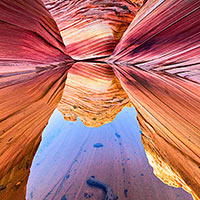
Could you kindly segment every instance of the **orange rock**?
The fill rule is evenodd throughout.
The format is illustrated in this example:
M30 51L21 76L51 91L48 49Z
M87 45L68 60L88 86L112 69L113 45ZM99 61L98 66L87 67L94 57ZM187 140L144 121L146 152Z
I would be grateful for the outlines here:
M173 168L162 159L162 155L158 152L158 149L154 148L154 147L151 143L148 138L143 135L142 136L142 140L145 150L147 158L148 158L149 164L153 167L154 173L158 178L166 184L171 186L174 187L180 188L181 187L189 193L191 193L193 197L194 200L199 200L198 196L195 193L185 182L181 177L181 175Z
M200 94L199 59L200 61L199 47L200 35L198 29L200 22L199 18L200 12L199 8L200 2L196 0L190 1L185 1L179 0L175 2L171 0L167 1L157 0L148 0L140 10L123 36L108 62L114 63L113 68L117 77L125 90L128 94L130 99L137 110L138 114L138 119L146 142L151 148L155 154L159 156L157 159L151 153L151 158L161 167L160 171L154 166L157 175L167 183L165 175L169 176L169 184L173 184L182 187L191 193L196 199L200 199L200 125L199 121L200 117ZM175 178L164 171L167 166L176 174Z
M54 19L58 25L60 32L66 46L66 52L71 56L76 59L81 60L92 58L97 58L101 57L110 56L114 48L124 32L134 17L136 13L141 6L143 1L134 1L116 0L118 1L110 0L106 0L101 1L97 0L67 0L63 1L47 0L43 0L43 2L54 18Z
M0 67L0 153L0 199L24 199L26 184L32 159L38 147L43 129L45 128L52 113L56 107L61 97L64 87L64 83L67 75L67 71L74 61L69 56L65 54L65 49L57 27L51 16L44 6L40 1L19 0L11 1L6 1L2 0L0 3Z
M86 126L93 127L98 127L104 124L112 121L115 117L123 108L129 101L128 96L122 88L117 78L115 77L111 67L107 64L95 63L88 63L80 62L75 64L70 68L63 95L61 100L58 106L59 111L63 113L65 119L67 120L76 121L78 116Z

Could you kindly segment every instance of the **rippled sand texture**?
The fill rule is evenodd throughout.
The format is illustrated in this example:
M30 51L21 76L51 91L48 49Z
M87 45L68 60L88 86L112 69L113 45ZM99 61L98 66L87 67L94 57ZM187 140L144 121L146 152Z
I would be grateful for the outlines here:
M199 1L155 1L149 0L139 12L117 46L111 59L115 64L113 67L118 78L138 112L138 120L143 132L143 139L148 152L156 152L158 155L158 159L169 165L173 172L179 176L184 182L178 186L187 187L194 196L199 200L200 194L200 125L199 121L200 117L200 96L199 75L200 71L199 58L199 50L200 32L197 30L200 24L199 18L200 10L196 8L200 5ZM166 182L164 175L158 176ZM121 65L116 64L121 62Z
M192 196L181 189L172 188L163 183L154 175L146 157L141 139L140 129L136 119L136 112L134 108L129 108L125 107L116 117L112 122L97 128L85 127L79 118L76 122L64 121L62 114L56 110L53 114L48 125L43 134L43 139L34 159L30 175L27 186L27 200L50 199L62 199L77 200L82 199L101 200L105 199L105 194L101 189L88 186L86 181L90 176L94 176L105 183L110 184L115 195L117 195L119 200L181 200L192 200Z
M143 2L142 0L127 1L125 0L114 0L69 0L62 1L50 0L43 0L45 5L52 15L58 26L62 37L66 46L67 53L75 59L82 60L93 58L98 58L107 56L111 55L116 45L124 32L136 14L136 13L141 6Z
M112 122L115 117L122 109L125 106L129 103L129 99L126 93L122 88L118 80L115 76L111 66L107 64L103 63L94 63L80 62L75 64L70 68L63 95L61 100L58 106L59 111L63 113L65 120L76 121L78 116L86 126L91 127L98 127L106 123Z
M71 65L72 59L64 53L65 49L57 27L54 21L49 13L41 3L37 1L21 1L17 0L13 1L2 1L0 3L0 58L0 148L0 199L24 199L26 184L32 159L39 144L42 132L48 122L49 118L56 107L61 97L66 77L66 71Z

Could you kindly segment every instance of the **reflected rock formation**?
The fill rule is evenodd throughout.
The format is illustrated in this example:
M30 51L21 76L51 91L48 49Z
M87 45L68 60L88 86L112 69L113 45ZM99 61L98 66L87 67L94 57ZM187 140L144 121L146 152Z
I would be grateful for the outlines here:
M65 49L56 24L49 13L40 1L19 0L11 1L6 1L2 0L0 3L0 92L0 183L0 199L25 199L25 189L31 163L40 141L42 132L48 122L49 118L56 107L60 99L62 94L67 73L66 73L73 61L69 56L65 54Z
M196 193L192 190L192 188L187 185L178 172L174 170L174 168L163 160L162 156L158 150L154 148L153 147L145 135L142 135L142 140L149 163L153 168L153 171L154 173L161 181L170 186L178 188L182 187L184 190L191 194L192 194L194 200L198 200L199 198ZM186 161L186 159L183 160Z
M164 182L175 187L182 187L193 195L194 199L200 199L200 66L200 28L200 0L194 0L158 0L138 1L112 0L102 1L90 0L84 1L28 0L17 0L13 1L1 0L0 5L0 145L0 199L25 199L25 188L32 159L41 139L41 134L47 123L49 118L59 102L65 86L64 96L58 107L68 120L74 120L79 116L87 126L99 126L112 120L115 116L130 100L138 112L138 119L142 132L142 138L149 162L153 166L155 174ZM74 64L70 71L69 78L66 82L68 68L72 66L73 60L70 56L78 60L94 61L90 64L81 62ZM107 61L110 65L103 63L103 58L110 56ZM102 62L94 62L95 58Z
M200 2L195 0L191 1L158 1L149 0L139 12L121 39L109 61L115 62L113 68L122 85L136 109L138 113L138 118L143 134L142 136L150 163L154 162L153 166L156 174L166 183L182 187L193 194L194 198L200 199L200 149L200 88L199 81L200 67L199 63L200 57L199 50L200 52L200 34L198 30L200 23L199 17L200 13ZM165 167L170 167L170 175L165 172ZM171 178L166 181L166 175ZM158 171L158 166L162 168Z
M64 116L65 120L77 121L76 120L79 116L81 120L86 126L93 127L98 127L106 123L112 122L115 117L123 108L130 101L126 93L122 88L118 80L115 76L113 72L112 67L107 64L101 63L88 63L80 62L75 64L70 68L63 95L61 100L58 106L58 110L62 112Z
M153 173L152 169L148 164L141 139L140 130L136 117L136 112L134 108L129 108L125 107L116 117L113 122L97 128L90 128L83 125L79 119L74 123L69 121L65 121L61 113L56 110L51 117L50 121L43 133L43 139L34 159L31 170L27 186L27 192L26 196L27 200L52 199L87 200L85 199L96 200L105 200L105 193L99 189L86 184L87 179L91 176L95 176L98 179L111 186L115 195L117 195L119 200L181 200L192 200L191 196L181 189L176 189L163 184Z
M128 1L124 0L105 0L101 1L97 0L67 0L63 1L51 0L43 0L47 8L54 18L57 24L65 44L67 53L75 59L82 60L93 58L99 58L111 55L116 45L124 32L136 14L136 13L141 6L144 0L132 0Z

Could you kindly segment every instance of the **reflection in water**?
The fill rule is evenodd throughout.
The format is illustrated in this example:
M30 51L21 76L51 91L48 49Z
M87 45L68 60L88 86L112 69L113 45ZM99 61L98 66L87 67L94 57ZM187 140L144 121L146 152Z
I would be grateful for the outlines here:
M98 126L111 122L96 129L85 127L79 120L75 123L63 121L61 114L56 111L45 133L44 140L46 147L39 151L30 177L27 198L45 199L59 198L65 200L70 195L71 200L79 197L99 199L104 195L97 189L89 188L85 183L86 178L92 175L111 185L116 192L120 199L191 199L186 193L168 187L155 178L147 162L140 139L139 130L135 119L131 115L132 110L123 110L116 119L112 122L118 112L130 101L137 110L137 118L142 131L141 137L149 162L154 169L154 173L164 182L170 185L183 188L192 194L195 200L200 199L200 117L199 40L199 0L175 1L151 0L145 1L144 6L137 12L143 1L135 0L131 1L109 0L106 5L104 1L80 1L74 0L67 1L43 0L47 7L41 1L17 0L13 1L0 1L0 146L0 199L9 200L24 199L26 184L32 159L40 142L41 135L50 117L60 100L65 85L65 93L60 104L59 108L67 120L74 120L78 117L88 126ZM67 72L73 61L66 53L67 51L76 58L86 59L91 58L100 58L101 64L93 63L76 63L70 72L69 78L65 84ZM113 65L102 64L106 56L112 55L107 61ZM130 22L132 22L121 39L120 38ZM120 40L113 53L115 45ZM61 121L54 121L56 117Z
M134 80L124 78L121 68L126 69L126 66L114 66L116 73L138 112L138 119L143 132L142 139L147 156L146 158L139 132L135 111L126 107L120 111L130 100L107 64L87 63L76 63L70 70L68 79L66 81L66 69L71 67L64 62L53 67L37 73L32 80L24 83L17 84L9 88L1 89L2 98L6 99L13 89L18 92L7 102L7 106L1 104L2 108L7 109L15 113L1 122L2 136L1 141L5 146L2 154L0 192L1 199L13 199L13 195L18 199L24 199L26 184L32 159L40 142L41 134L51 114L58 104L65 84L64 94L58 107L64 115L69 114L68 120L74 120L72 116L78 117L76 122L65 121L61 113L56 110L44 132L43 139L32 166L32 170L27 188L27 199L41 199L66 198L73 199L86 198L101 199L105 196L101 190L87 186L86 181L92 174L102 181L111 185L120 199L143 199L178 199L188 200L192 198L182 190L176 190L160 182L153 174L152 169L148 164L147 158L154 169L154 173L164 182L171 186L182 187L195 196L194 190L188 183L191 179L185 180L177 171L182 165L182 173L187 174L192 172L187 170L196 166L189 157L179 153L180 149L174 147L171 140L167 142L167 155L163 140L158 137L166 137L167 132L162 129L155 134L154 121L143 111L144 107L138 105L135 98L141 98L139 102L145 106L145 99L140 96L140 85L142 78L138 78L137 85ZM16 108L20 112L14 112L13 104L19 96L22 100ZM151 83L147 81L151 93L155 92ZM167 115L166 109L166 119L175 121L172 115ZM99 128L91 128L84 126L80 119L88 126L100 126ZM92 79L85 72L87 67L91 67L87 70L92 74ZM180 155L181 160L169 159ZM152 114L159 113L151 110ZM155 101L151 100L149 106ZM174 92L168 87L169 92ZM16 135L12 135L14 129Z
M40 142L42 132L48 122L48 120L56 107L61 97L64 87L65 80L67 75L66 69L71 66L64 63L50 70L45 70L40 73L35 74L34 78L31 80L20 82L5 88L1 88L0 92L1 98L0 109L2 112L0 120L0 134L1 132L0 143L1 146L0 151L0 199L13 199L14 196L18 200L24 199L26 183L29 173L29 169L34 155ZM26 75L22 78L26 79Z
M111 66L105 63L96 63L78 62L71 67L69 71L63 95L61 100L58 106L59 111L63 113L65 120L75 121L79 117L83 123L87 126L92 127L98 127L106 123L112 122L115 117L121 110L129 101L129 99L126 93L122 88L118 80L115 76Z
M111 185L114 191L120 199L126 198L130 199L134 198L141 199L145 196L145 199L183 199L188 200L192 198L182 190L176 190L161 183L153 174L152 169L148 164L140 137L135 111L126 107L117 115L116 119L112 122L118 112L130 101L113 74L109 66L105 64L89 63L76 63L71 69L65 87L65 91L61 101L58 107L65 115L80 117L86 125L95 126L110 122L110 123L97 128L85 127L78 117L76 122L65 121L61 113L56 110L44 132L43 139L32 166L32 170L27 188L26 199L44 199L63 198L76 199L89 197L95 199L101 199L105 196L102 191L95 188L91 188L86 184L86 180L92 175L96 176L100 180ZM23 100L20 105L19 109L23 115L16 117L8 117L1 127L14 125L16 131L14 136L19 138L12 143L12 137L8 134L3 138L7 141L7 149L2 156L5 164L1 164L2 169L7 170L7 174L2 170L1 189L0 194L3 199L12 199L14 195L18 199L23 199L25 194L25 189L31 162L40 141L40 137L43 129L47 123L49 117L58 104L62 94L66 77L66 63L63 63L49 70L41 71L33 80L28 82L28 88L35 88L32 90L27 90L26 82L14 87ZM138 118L143 131L142 139L149 162L154 169L154 173L164 182L171 186L182 187L189 192L195 195L189 186L176 170L179 167L173 168L179 160L173 160L173 163L167 162L163 157L165 151L159 142L155 148L154 140L161 132L165 137L165 132L160 131L158 135L151 135L153 132L153 120L150 126L141 114L145 114L133 99L133 93L129 88L133 86L134 81L130 84L125 84L127 79L123 79L119 76L120 81L132 100L138 111ZM168 141L168 157L174 157L173 151L179 152ZM91 68L92 80L84 73L87 66ZM182 168L183 172L187 173L187 161L188 157L182 157L185 168ZM9 109L15 99L14 95L8 106ZM146 133L144 127L151 129L148 136ZM28 107L22 106L30 101L29 96L31 96L31 101ZM134 92L140 97L136 88ZM95 73L93 71L97 68L100 70ZM9 91L6 87L2 92ZM5 156L9 151L11 156ZM75 120L70 117L66 120ZM14 129L8 129L7 132L12 131ZM120 70L119 65L115 69ZM78 75L82 73L82 78ZM141 104L145 99L141 99ZM23 145L23 149L18 147ZM67 108L65 112L62 109ZM92 119L96 116L96 120Z
M65 121L61 113L57 109L53 114L48 125L43 134L43 138L33 162L27 188L27 199L88 199L101 200L105 197L102 191L95 188L90 188L85 182L91 175L102 181L111 185L114 192L118 195L119 199L143 199L150 200L155 199L174 200L191 199L190 195L182 190L172 188L164 184L155 177L150 166L148 164L140 136L140 130L136 118L136 113L134 109L125 107L117 116L114 121L98 128L90 128L85 126L79 119L75 122Z
M200 116L200 97L198 91L200 91L200 85L187 79L178 78L174 75L168 75L162 72L158 73L154 71L140 69L134 66L117 65L113 65L116 75L119 79L122 86L125 90L138 113L138 120L143 134L142 135L146 151L156 154L157 159L154 159L154 167L162 167L161 160L163 163L163 169L166 167L171 169L167 173L159 170L155 170L156 173L162 180L170 185L174 185L185 188L188 191L193 194L194 198L199 199L200 191L200 167L200 126L199 122ZM166 180L166 175L171 178Z

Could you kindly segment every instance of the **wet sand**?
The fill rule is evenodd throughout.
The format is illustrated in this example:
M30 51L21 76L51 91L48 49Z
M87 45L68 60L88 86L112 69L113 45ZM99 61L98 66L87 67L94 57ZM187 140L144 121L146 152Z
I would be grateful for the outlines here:
M88 186L85 181L91 176L95 176L99 180L111 185L114 192L120 200L192 200L191 195L187 193L182 189L173 188L163 183L153 174L153 170L148 163L141 140L141 132L136 120L136 111L132 108L124 108L117 116L114 121L98 128L91 128L84 126L80 119L76 122L69 122L64 120L61 113L56 110L52 116L48 125L43 133L43 138L32 165L27 187L27 193L26 198L36 200L45 199L66 200L82 200L86 199L97 200L103 200L106 194L100 189Z

